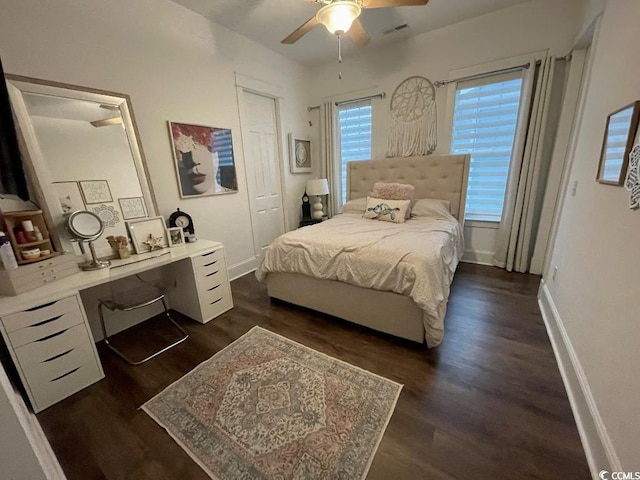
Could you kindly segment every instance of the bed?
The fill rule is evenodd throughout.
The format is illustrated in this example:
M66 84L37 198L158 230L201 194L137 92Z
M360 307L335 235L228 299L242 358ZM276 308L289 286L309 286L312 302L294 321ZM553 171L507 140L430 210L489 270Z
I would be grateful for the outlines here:
M390 158L349 163L347 169L347 201L368 196L375 182L409 183L415 187L414 199L440 199L449 202L452 218L425 219L413 218L402 224L361 219L361 215L344 213L320 224L299 229L279 237L267 250L256 275L259 280L267 284L268 296L341 318L382 332L434 347L442 341L444 328L443 324L451 279L462 254L461 242L462 228L455 219L463 219L469 167L469 155L433 155L425 157ZM365 239L370 229L370 243L385 249L385 255L372 255ZM384 274L374 288L368 278L379 272L393 272L395 277L390 279ZM327 266L343 256L347 262L334 274ZM351 271L363 269L365 280L353 281ZM383 263L376 264L383 256L393 268ZM296 259L295 265L286 265L288 259ZM398 239L404 251L391 239ZM418 245L421 252L413 251L413 245ZM421 243L409 243L417 238Z

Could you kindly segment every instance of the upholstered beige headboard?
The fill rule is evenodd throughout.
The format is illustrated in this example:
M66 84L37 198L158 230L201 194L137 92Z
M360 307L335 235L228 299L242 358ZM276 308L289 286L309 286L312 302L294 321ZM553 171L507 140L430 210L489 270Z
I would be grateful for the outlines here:
M458 219L464 219L464 215L469 169L469 155L436 155L413 157L396 157L374 160L348 162L347 167L347 199L352 199L365 197L371 193L374 182L389 182L408 183L415 187L414 199L425 198L436 198L450 201L453 215Z

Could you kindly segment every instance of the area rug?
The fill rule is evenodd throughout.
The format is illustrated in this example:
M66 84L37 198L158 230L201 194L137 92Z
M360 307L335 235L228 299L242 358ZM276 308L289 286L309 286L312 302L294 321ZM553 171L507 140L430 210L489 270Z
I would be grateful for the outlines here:
M316 351L259 327L255 327L246 334L191 371L141 407L174 438L181 447L214 479L363 479L367 473L394 409L402 386L396 383Z

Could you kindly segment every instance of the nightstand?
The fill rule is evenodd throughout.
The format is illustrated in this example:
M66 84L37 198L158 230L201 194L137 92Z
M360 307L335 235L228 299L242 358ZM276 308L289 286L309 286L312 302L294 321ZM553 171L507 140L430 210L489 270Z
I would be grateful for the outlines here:
M300 221L299 226L299 228L320 223L323 221L321 220L315 219L311 219L309 220L304 220Z

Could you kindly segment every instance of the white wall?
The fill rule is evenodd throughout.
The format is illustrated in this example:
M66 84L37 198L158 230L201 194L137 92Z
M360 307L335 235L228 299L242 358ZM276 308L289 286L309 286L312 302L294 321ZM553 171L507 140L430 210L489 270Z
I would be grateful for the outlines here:
M282 166L285 171L285 209L289 226L297 225L299 199L307 176L291 176L288 172L286 134L291 131L303 131L307 123L306 100L308 73L305 68L182 7L167 0L116 0L104 1L64 0L45 2L34 0L13 0L3 2L0 24L0 50L5 72L129 94L131 99L160 212L165 218L178 207L192 215L198 237L222 241L225 245L232 275L243 273L255 266L237 99L234 76L235 71L282 87ZM231 128L240 193L181 200L179 196L166 120Z
M388 97L384 100L376 99L372 100L374 123L372 152L375 159L385 156L390 119L389 112L389 100L396 86L407 77L417 75L426 77L433 81L449 78L450 71L548 49L551 54L562 56L570 50L585 15L585 3L581 0L536 0L505 9L424 34L390 46L358 50L356 54L344 58L340 67L334 62L313 68L311 79L312 104L317 104L327 97L358 97L362 93L385 91ZM465 258L483 263L490 262L494 249L495 229L466 227L465 232L467 242ZM438 124L438 153L448 153L452 126L447 123L447 88L441 88L437 90ZM342 70L342 80L338 80L338 70ZM319 129L313 133L318 137Z
M640 3L636 0L608 0L593 52L593 63L569 181L569 192L565 197L550 265L551 272L544 279L549 294L557 310L559 323L566 331L570 347L575 351L578 368L584 372L585 385L593 396L596 412L603 422L604 442L609 442L625 471L640 471L640 425L638 403L640 396L640 376L637 371L640 360L640 322L638 318L640 310L640 256L638 252L640 233L640 211L629 211L627 192L621 187L600 185L595 181L606 116L612 111L640 98L640 66L637 61L637 26L640 21ZM570 195L574 182L579 182L575 196ZM559 269L554 281L552 273L555 266Z

